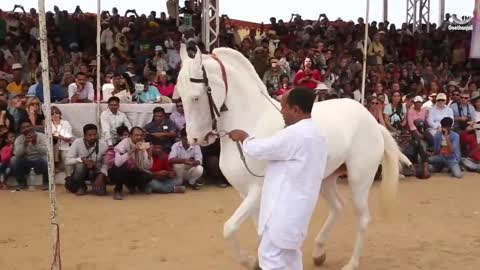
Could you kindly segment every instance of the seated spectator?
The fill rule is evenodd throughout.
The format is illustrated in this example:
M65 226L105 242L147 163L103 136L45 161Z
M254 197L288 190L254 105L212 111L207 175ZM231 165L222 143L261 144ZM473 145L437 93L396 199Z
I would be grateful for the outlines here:
M274 96L279 102L281 99L282 95L294 88L290 82L289 76L285 74L282 74L280 77L280 88L274 92Z
M117 128L116 132L119 139L118 138L118 143L113 145L113 146L109 146L104 156L103 161L106 166L107 170L107 171L114 166L115 155L115 151L114 147L115 146L121 141L126 138L130 137L129 130L126 126L122 125Z
M39 102L44 103L42 76L42 72L40 70L36 75L37 83L31 85L28 91L27 96L30 97L36 97L41 101ZM50 87L51 103L67 101L64 98L63 91L59 84L54 83L53 78L51 73L50 76Z
M115 191L114 198L116 200L123 200L123 185L126 185L132 195L138 191L145 191L145 187L151 179L149 171L151 169L152 163L150 146L145 144L144 139L144 130L139 127L133 127L130 131L130 137L124 139L114 147L115 153L114 166L108 170L108 175L115 186L114 191Z
M160 103L161 96L158 90L155 86L153 86L152 82L147 79L145 79L142 81L144 89L143 91L139 93L138 98L139 103Z
M17 181L19 185L19 189L23 190L27 188L26 174L30 173L31 168L34 168L36 174L43 174L43 190L48 190L48 176L47 153L47 138L44 133L35 132L34 128L30 121L21 122L20 129L21 135L16 138L14 145L14 158L12 162Z
M94 100L94 94L95 96L93 84L87 80L87 75L81 72L77 72L75 76L75 82L70 84L68 87L68 97L71 103L92 103Z
M476 118L476 113L475 109L470 102L470 96L468 92L462 92L459 97L459 101L451 104L450 107L452 109L454 117L454 123L453 130L460 132L466 129L471 121Z
M371 99L367 106L369 108L368 109L372 115L377 121L378 123L384 125L382 126L386 126L383 113L383 103L379 101L380 100L376 97L371 97Z
M322 77L320 73L317 69L313 69L312 66L312 62L311 58L307 57L306 57L303 63L302 67L297 73L295 76L294 81L294 85L297 86L304 86L309 88L313 90L317 85L323 81Z
M28 118L33 126L35 130L35 131L44 133L45 132L44 127L45 116L44 115L41 108L41 104L40 100L36 97L31 97L27 99L26 105L28 116Z
M175 123L166 116L165 110L161 107L156 107L153 111L153 118L151 122L144 127L147 133L147 138L145 139L149 142L157 141L162 145L167 152L170 152L166 149L170 149L175 140L177 136L177 129Z
M103 135L102 138L106 140L107 144L110 146L118 143L118 137L116 133L116 130L119 126L124 125L129 129L132 127L125 113L119 111L120 101L118 97L113 96L108 99L108 109L102 112L100 117L101 123L101 127Z
M281 83L282 83L281 76L287 75L286 71L279 65L279 59L278 59L274 57L270 59L270 68L264 73L263 78L263 82L266 86L269 94L272 95L282 86Z
M181 100L182 99L180 99L176 102L175 107L170 115L170 120L173 121L178 131L179 131L186 127L185 126L186 122L185 123L185 118L183 104Z
M23 67L22 65L18 63L14 63L12 66L13 80L7 85L7 89L8 93L12 95L16 95L25 94L24 89L25 82L22 79L22 71Z
M179 184L176 178L175 172L172 167L169 161L168 153L164 152L160 144L154 144L152 148L152 166L151 171L152 177L152 181L148 183L146 189L146 193L184 193L186 189L182 182Z
M73 171L70 177L66 178L65 186L67 190L78 195L85 195L87 191L87 187L85 181L92 181L92 188L96 195L106 195L106 182L107 170L105 165L103 162L103 158L107 150L108 146L103 140L99 140L97 128L94 124L88 124L83 127L83 138L77 138L72 144L66 155L65 164L73 167Z
M62 119L62 114L59 108L53 105L51 108L52 129L54 157L55 163L55 168L63 168L65 172L66 177L70 177L72 168L70 166L65 166L66 155L74 139L72 131L72 127L68 121Z
M13 132L15 131L14 122L13 116L9 113L8 109L8 105L7 101L1 100L0 101L0 126L2 126L6 127L7 130Z
M153 84L158 90L162 96L172 97L175 87L176 86L172 83L168 82L168 77L166 72L165 71L161 71L157 73L157 77L155 82Z
M11 170L10 166L11 164L11 159L13 156L13 147L15 142L16 136L15 138L15 133L11 132L8 132L6 138L5 145L1 148L0 155L1 153L0 175L0 190L4 189L8 189L6 182L10 174Z
M400 92L398 91L392 93L391 103L386 105L383 112L384 116L384 120L387 128L392 132L399 132L402 128L406 126L407 119L406 118L407 113L406 108L401 101L402 97Z
M107 87L102 88L103 93L102 91L103 100L106 101L110 99L110 97L114 96L119 98L120 103L132 103L132 97L131 93L122 85L123 76L119 73L114 73L112 77L111 83L112 87L113 88ZM104 86L107 85L106 83Z
M25 108L26 104L26 99L24 96L16 95L10 100L10 104L8 110L9 113L12 117L14 121L13 124L14 122L13 128L16 133L20 133L20 124L25 121L30 121L29 118L28 114Z
M197 183L203 173L202 160L203 159L201 150L199 145L191 145L188 143L186 131L185 129L182 129L181 134L181 141L175 143L172 147L171 151L169 155L169 161L173 164L174 170L176 174L176 185L181 185L185 180L188 185L194 189L198 190L201 186Z
M447 167L453 177L458 178L462 178L462 172L460 166L461 155L460 150L460 141L459 134L451 130L453 123L453 118L445 117L440 122L440 130L435 133L434 138L434 156L429 158L429 162L432 166L433 172L439 172L443 167Z
M464 132L461 133L461 143L466 146L466 157L462 159L461 163L467 170L476 172L480 172L480 95L477 91L472 94L471 102L474 106L476 112L475 117L471 122Z
M427 122L429 127L429 131L434 137L441 128L441 123L440 125L441 120L442 120L447 117L452 119L453 120L454 118L452 109L446 105L447 97L444 93L441 93L437 94L435 103L429 111L427 118Z

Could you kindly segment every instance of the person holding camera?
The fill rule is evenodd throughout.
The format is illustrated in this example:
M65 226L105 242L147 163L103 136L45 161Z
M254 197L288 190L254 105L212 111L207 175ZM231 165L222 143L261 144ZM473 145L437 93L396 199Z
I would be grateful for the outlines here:
M453 103L449 106L453 111L454 119L454 123L453 130L460 132L466 129L469 125L472 120L476 118L476 111L474 107L470 103L470 97L468 92L464 92L460 94L459 101Z
M461 157L460 144L460 138L459 134L452 130L453 118L448 117L444 117L440 122L440 128L437 132L434 137L434 155L429 158L429 162L433 167L433 172L439 172L445 167L447 167L452 176L459 179L463 178L462 172L460 166Z
M297 86L304 86L308 88L313 90L319 83L323 82L323 79L321 74L318 70L313 68L313 63L311 58L310 57L306 57L304 61L300 70L299 70L295 76L294 81L294 85Z
M145 132L141 127L133 127L130 131L130 136L124 139L114 147L115 154L113 167L109 169L108 174L111 180L115 184L114 193L114 200L123 200L123 185L126 185L131 195L139 191L145 191L148 182L152 180L150 172L152 165L152 155L149 143L144 142Z

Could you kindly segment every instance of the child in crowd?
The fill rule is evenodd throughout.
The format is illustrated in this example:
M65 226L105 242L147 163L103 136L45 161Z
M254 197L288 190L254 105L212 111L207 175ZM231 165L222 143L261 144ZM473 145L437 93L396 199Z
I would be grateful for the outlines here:
M0 189L6 189L8 188L6 182L9 174L11 170L10 169L10 161L13 156L13 148L15 140L15 134L12 132L8 132L6 138L6 143L2 148L0 151L1 156L0 175Z

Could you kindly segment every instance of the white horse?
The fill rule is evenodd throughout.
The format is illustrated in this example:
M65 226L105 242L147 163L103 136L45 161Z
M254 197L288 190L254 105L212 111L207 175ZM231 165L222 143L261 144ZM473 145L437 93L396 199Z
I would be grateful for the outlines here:
M232 49L218 48L213 51L213 55L202 55L197 48L197 52L193 58L188 56L185 46L182 44L180 53L183 64L177 82L177 94L182 100L185 113L187 134L189 142L204 145L212 144L216 139L213 133L219 131L221 139L220 168L227 179L240 194L243 200L239 207L224 225L224 237L231 242L241 264L249 268L258 269L254 258L246 255L240 248L236 233L242 223L250 216L257 225L263 179L252 174L262 175L266 168L266 162L254 160L246 156L244 164L237 145L223 134L234 129L242 129L252 135L259 137L269 136L285 126L279 110L280 104L268 96L266 89L250 62L240 53ZM400 152L396 143L388 131L378 123L360 103L345 98L315 103L311 117L328 136L328 160L325 176L321 188L321 193L328 203L330 211L326 221L315 239L313 257L315 264L320 265L326 260L325 244L344 205L337 191L336 178L345 171L346 166L348 180L353 196L353 202L358 218L358 230L352 257L342 269L347 270L357 269L366 230L369 222L368 195L379 165L382 164L383 179L381 185L384 203L390 203L396 194L399 176L399 161L411 165L410 161Z

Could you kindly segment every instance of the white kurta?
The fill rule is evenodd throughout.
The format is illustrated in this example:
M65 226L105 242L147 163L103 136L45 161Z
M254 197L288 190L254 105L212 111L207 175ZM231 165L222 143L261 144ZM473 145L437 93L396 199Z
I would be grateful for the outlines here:
M269 160L263 186L258 231L260 236L267 230L272 241L276 246L286 249L300 249L307 233L311 217L316 206L327 161L327 138L311 119L305 119L285 128L269 138L259 139L252 137L247 138L243 144L244 152L251 157L260 160Z

